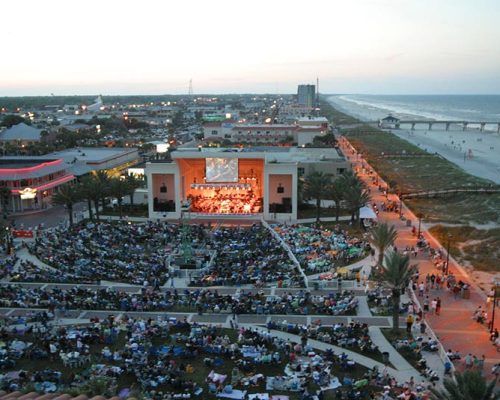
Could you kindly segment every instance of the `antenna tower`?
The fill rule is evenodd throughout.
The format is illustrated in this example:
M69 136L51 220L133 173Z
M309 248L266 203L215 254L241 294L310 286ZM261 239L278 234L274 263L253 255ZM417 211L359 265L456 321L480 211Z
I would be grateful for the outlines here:
M319 108L320 103L319 98L320 100L319 93L319 79L317 76L316 89L316 107Z

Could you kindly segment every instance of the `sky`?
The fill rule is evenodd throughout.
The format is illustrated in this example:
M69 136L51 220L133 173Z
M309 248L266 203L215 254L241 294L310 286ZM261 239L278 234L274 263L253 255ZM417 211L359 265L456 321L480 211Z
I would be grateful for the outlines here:
M298 84L320 82L320 93L415 94L500 94L500 0L258 0L181 0L79 0L17 0L2 2L0 30L0 96L95 94L187 94L191 79L194 93L294 93Z

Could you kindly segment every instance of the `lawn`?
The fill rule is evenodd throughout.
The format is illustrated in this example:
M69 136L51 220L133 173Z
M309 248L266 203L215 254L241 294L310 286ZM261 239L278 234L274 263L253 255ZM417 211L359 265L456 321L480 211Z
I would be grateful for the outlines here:
M360 122L357 119L339 111L333 107L325 100L320 99L320 107L321 109L320 114L328 119L330 124L336 125L351 124L355 124Z
M488 194L472 194L460 193L462 194L449 195L441 197L431 198L417 198L405 200L405 204L415 211L415 213L420 212L424 215L424 221L429 222L439 222L455 224L465 224L469 223L484 224L495 223L500 224L500 193Z
M381 328L380 330L384 336L395 349L394 343L399 340L406 340L413 341L413 338L411 334L406 332L406 329L400 329L396 332L391 329L393 328ZM400 354L404 358L408 361L408 363L418 370L419 368L417 363L422 357L416 352L408 347L405 348L396 349Z
M441 225L437 225L432 227L429 231L443 244L447 243L450 234L450 254L462 264L466 265L470 265L479 270L492 271L500 272L500 267L498 261L500 258L500 228L487 230L468 226L450 227Z
M230 383L232 371L236 361L222 356L223 364L217 367L207 366L204 360L206 357L215 358L212 354L201 353L199 357L186 359L181 356L175 359L178 363L191 364L194 368L194 374L185 374L185 379L191 379L205 389L201 398L216 399L215 395L209 394L205 380L212 369L221 374L228 375L227 382ZM88 376L90 365L74 368L65 367L59 357L53 361L24 358L18 359L15 367L8 370L25 370L31 372L40 371L48 368L62 372L62 383L67 384L74 375ZM251 369L247 371L248 376L259 373L269 376L282 375L286 364L286 358L282 353L282 361L278 364L253 364ZM172 334L189 335L189 328L171 327L170 336L166 337L155 336L151 338L151 346L174 345ZM357 364L347 372L340 369L338 364L333 367L333 373L341 379L347 375L356 380L362 378L368 369ZM124 388L130 388L136 391L135 394L141 393L140 389L133 374L122 374L117 380L117 393ZM120 362L104 361L99 357L104 344L92 344L91 349L92 364L101 363L111 365L120 365ZM112 351L122 349L126 342L126 336L123 332L118 335L117 340L109 347ZM232 342L237 341L238 331L224 328L218 328L218 335L227 335ZM264 383L257 386L244 387L250 393L259 393L266 392ZM300 400L300 394L296 392L286 392L270 391L276 395L281 394L289 396L291 400ZM65 390L75 395L87 390L84 385L70 389ZM26 334L18 339L36 343L36 337ZM167 385L159 385L157 390L169 391L174 390ZM324 399L334 399L333 390L325 393ZM312 391L319 389L314 383L309 383L308 388ZM30 392L35 388L30 386L23 389ZM178 345L184 346L183 342L176 341ZM98 394L113 395L108 393L101 392ZM235 389L244 389L240 385Z

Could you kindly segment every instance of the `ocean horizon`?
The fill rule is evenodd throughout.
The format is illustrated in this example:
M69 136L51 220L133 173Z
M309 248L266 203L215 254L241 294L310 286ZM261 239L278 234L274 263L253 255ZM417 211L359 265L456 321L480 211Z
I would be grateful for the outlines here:
M442 120L458 120L496 122L500 122L500 95L369 95L347 94L324 95L330 103L339 109L362 120L377 120L390 114L400 118L412 118Z

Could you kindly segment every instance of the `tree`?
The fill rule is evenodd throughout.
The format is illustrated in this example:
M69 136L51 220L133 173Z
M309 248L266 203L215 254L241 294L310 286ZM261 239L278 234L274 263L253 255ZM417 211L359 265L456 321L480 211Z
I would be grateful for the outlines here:
M1 187L0 188L0 202L2 207L3 217L5 219L7 218L8 212L8 204L11 193L11 189L8 188L4 186L3 186Z
M83 198L87 199L87 203L89 212L89 217L92 221L93 219L92 201L96 198L96 181L94 177L90 176L86 176L81 179L79 190ZM96 204L96 215L98 220L98 204Z
M106 204L105 199L109 192L110 186L110 178L106 171L104 170L100 170L96 172L95 177L100 186L99 196L102 202L103 211L104 209ZM98 204L96 202L96 208L98 208Z
M318 171L314 171L307 176L304 183L304 190L306 197L316 199L317 223L321 222L320 221L321 200L326 197L326 189L329 185L331 180L331 175Z
M73 226L73 205L82 199L81 194L79 190L73 185L68 183L59 187L56 193L52 197L52 203L55 205L64 205L68 211L70 226Z
M351 219L353 223L357 222L361 225L360 214L360 209L370 202L371 198L369 192L362 187L360 183L353 184L347 185L347 181L343 183L346 185L344 193L344 198L347 205L348 209L351 214Z
M392 252L385 256L382 271L380 278L381 281L392 290L393 322L393 331L399 331L399 319L400 299L402 291L408 284L411 277L415 271L415 266L410 266L410 261L409 256L404 256L396 252Z
M109 194L117 199L120 220L123 216L122 211L123 197L128 194L128 186L126 180L122 179L119 177L111 178L109 188Z
M10 114L4 116L1 125L6 127L9 128L20 123L24 123L28 125L31 125L31 121L22 117L17 115Z
M397 237L397 231L393 225L390 226L386 223L381 223L374 227L371 233L372 238L372 242L379 252L377 266L381 267L383 262L386 249L393 245Z
M341 203L345 197L345 192L346 188L344 184L344 180L339 177L334 180L330 186L329 191L329 196L335 203L335 210L336 222L338 222L340 217Z
M344 192L344 199L351 215L351 222L360 222L360 209L364 206L370 202L371 198L369 192L365 189L360 181L356 175L351 171L347 171L342 174L340 178L345 189Z
M448 378L444 379L443 384L444 388L442 389L431 388L431 398L435 400L496 400L500 399L500 395L495 392L495 388L497 379L493 379L489 383L480 371L467 371L455 374L455 380Z
M133 175L129 175L126 177L127 191L130 198L130 203L132 207L134 203L133 201L134 199L134 194L136 189L142 186L142 182Z

